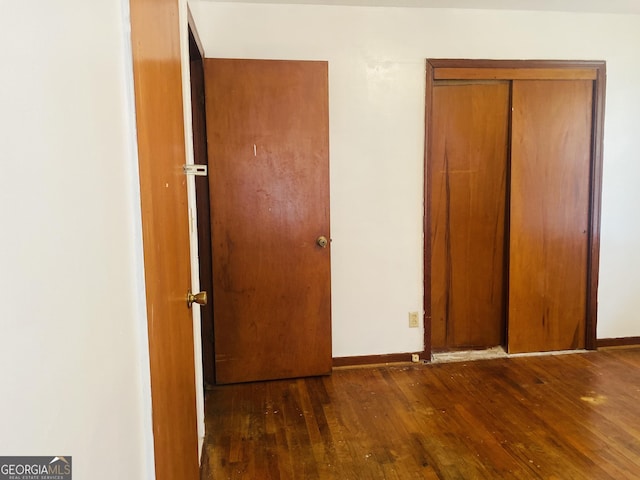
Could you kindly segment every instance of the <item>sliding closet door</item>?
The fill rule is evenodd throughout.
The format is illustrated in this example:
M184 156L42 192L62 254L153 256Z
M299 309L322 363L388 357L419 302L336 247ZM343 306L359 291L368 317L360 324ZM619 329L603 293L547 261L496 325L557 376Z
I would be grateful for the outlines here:
M509 82L465 82L439 82L434 85L432 103L430 216L431 252L431 340L433 348L488 347L502 344L504 337L505 305L505 214L508 144L509 106Z
M589 199L593 82L589 80L531 81L513 81L510 227L508 348L511 353L585 348Z

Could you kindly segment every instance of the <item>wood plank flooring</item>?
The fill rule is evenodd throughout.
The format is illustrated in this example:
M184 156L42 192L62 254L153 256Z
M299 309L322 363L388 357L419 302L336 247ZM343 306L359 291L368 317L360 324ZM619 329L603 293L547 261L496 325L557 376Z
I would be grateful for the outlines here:
M243 479L555 479L640 479L640 348L626 348L576 354L523 357L435 365L407 364L334 370L333 376L213 387L206 397L206 435L202 471L202 480Z

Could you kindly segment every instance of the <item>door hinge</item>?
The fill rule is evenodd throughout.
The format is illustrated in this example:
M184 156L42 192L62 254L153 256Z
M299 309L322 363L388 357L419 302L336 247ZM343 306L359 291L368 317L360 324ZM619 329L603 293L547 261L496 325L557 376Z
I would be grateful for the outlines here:
M183 171L185 175L203 176L207 176L207 172L208 170L207 165L187 164L183 166Z

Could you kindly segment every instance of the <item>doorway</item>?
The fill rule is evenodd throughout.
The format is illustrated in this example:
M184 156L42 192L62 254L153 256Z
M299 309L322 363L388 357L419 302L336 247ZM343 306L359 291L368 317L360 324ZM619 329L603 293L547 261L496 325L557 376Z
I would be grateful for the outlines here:
M595 348L603 114L605 62L515 61L429 60L427 64L427 113L425 177L425 344L428 350L455 350L505 346L510 353Z
M213 335L213 308L211 298L213 290L213 278L210 246L211 242L209 193L208 176L195 176L195 190L197 217L198 245L198 266L200 285L202 291L208 292L209 300L206 305L200 305L201 342L204 388L215 384L214 344ZM205 95L204 82L204 67L202 49L196 35L189 23L188 30L192 125L192 136L194 160L194 164L208 167L208 157L206 131Z

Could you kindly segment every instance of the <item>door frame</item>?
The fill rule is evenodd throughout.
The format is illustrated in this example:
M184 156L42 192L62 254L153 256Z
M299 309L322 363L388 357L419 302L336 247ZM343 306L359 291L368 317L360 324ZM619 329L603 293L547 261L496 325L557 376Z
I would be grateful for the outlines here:
M208 293L209 300L207 305L200 307L200 318L203 380L205 389L215 384L215 354L213 326L213 278L211 248L210 204L209 199L209 174L195 177L195 195L198 242L198 266L200 289ZM206 119L204 78L204 51L193 20L189 14L188 28L190 81L191 95L192 136L194 164L208 166L208 152L206 128Z
M432 311L431 304L431 203L430 199L432 182L431 177L430 159L432 114L432 95L436 80L515 80L588 79L594 82L592 109L592 129L591 160L589 184L589 211L587 273L587 300L585 326L585 347L589 350L596 350L597 322L597 299L599 272L602 170L606 77L606 62L602 61L522 60L427 59L426 64L424 179L424 344L425 357L430 359L432 350L431 335Z
M187 308L186 293L191 285L191 267L187 182L182 167L187 162L182 77L181 20L179 0L160 0L153 2L142 0L129 0L136 124L147 315L149 372L151 383L154 477L158 480L197 480L200 476L199 465L195 361L192 312ZM176 336L169 330L172 325L180 325ZM169 204L171 211L163 210Z

